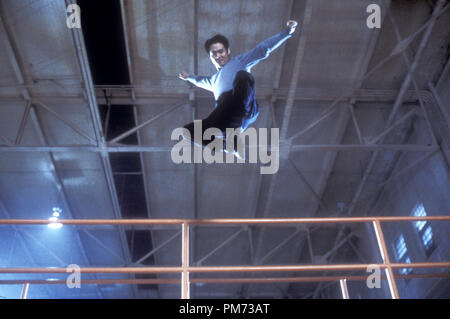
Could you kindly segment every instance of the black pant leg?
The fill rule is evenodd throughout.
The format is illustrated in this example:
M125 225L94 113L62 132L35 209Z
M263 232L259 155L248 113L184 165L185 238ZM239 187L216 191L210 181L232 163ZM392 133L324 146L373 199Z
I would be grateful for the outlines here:
M211 140L203 140L203 134L206 129L213 127L219 129L225 137L227 127L233 129L240 128L245 129L253 122L254 122L259 114L259 107L256 101L254 93L255 89L255 82L253 76L248 72L241 70L236 75L233 84L233 89L225 92L220 96L217 102L217 106L211 114L206 118L202 120L202 133L201 146L203 147L210 143L215 137L213 136ZM189 132L191 137L190 140L195 145L201 145L194 142L194 121L184 126Z
M233 95L236 101L236 102L240 103L245 106L250 103L249 101L254 99L255 80L252 75L248 72L242 70L237 73L233 82Z
M246 71L240 70L237 74L233 83L233 92L234 98L239 106L242 110L243 114L240 126L244 131L248 126L256 120L259 115L259 105L256 99L255 94L255 81L252 75Z
M232 95L231 91L223 93L217 102L217 106L211 114L206 118L202 120L202 137L201 141L194 141L194 121L184 126L188 130L190 134L190 140L186 137L184 138L191 141L191 144L204 147L210 143L215 139L215 135L209 140L204 140L203 137L204 132L209 128L216 128L221 131L223 136L225 136L226 128L233 127L233 122L240 118L233 115L232 108L234 103L232 101Z

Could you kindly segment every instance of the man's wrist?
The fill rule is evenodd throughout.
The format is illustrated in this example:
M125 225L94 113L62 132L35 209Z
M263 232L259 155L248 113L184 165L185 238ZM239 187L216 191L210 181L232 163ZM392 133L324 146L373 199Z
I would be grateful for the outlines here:
M286 35L291 35L291 28L289 26L285 26L281 32L282 34L288 36Z

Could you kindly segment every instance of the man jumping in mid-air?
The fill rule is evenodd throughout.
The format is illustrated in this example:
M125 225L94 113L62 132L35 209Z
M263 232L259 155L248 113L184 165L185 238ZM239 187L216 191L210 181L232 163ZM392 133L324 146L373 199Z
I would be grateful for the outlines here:
M224 143L224 151L226 151L225 145L227 128L235 129L239 127L241 133L256 120L259 114L259 106L255 96L255 82L253 77L250 73L251 69L260 61L268 57L270 53L291 37L298 23L289 19L286 27L279 33L263 41L250 51L232 58L231 59L228 39L222 35L216 35L205 42L205 48L212 62L218 71L213 76L191 76L185 70L178 75L180 79L185 80L199 87L213 92L216 101L214 110L207 118L202 120L202 138L201 145L193 141L194 133L194 121L184 126L189 132L189 136L184 135L185 139L189 140L195 145L204 147L212 141L203 141L203 132L209 128L217 128L223 133ZM240 159L245 158L245 148L238 148L235 142L235 146L233 154Z

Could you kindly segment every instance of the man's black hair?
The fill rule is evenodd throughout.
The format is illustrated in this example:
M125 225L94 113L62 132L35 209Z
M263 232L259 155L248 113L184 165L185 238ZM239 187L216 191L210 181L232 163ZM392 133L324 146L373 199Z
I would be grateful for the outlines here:
M207 40L206 41L204 45L206 51L209 55L210 50L210 46L215 43L222 43L225 49L228 50L229 48L229 43L228 39L225 36L218 34Z

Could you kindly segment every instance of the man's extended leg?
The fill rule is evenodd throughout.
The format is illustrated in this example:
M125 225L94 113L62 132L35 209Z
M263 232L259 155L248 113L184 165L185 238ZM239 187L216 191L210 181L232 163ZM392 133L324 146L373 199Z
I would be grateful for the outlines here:
M259 114L259 105L256 100L255 95L255 81L252 75L245 71L242 70L237 73L233 83L232 96L234 108L239 111L238 114L238 120L236 120L233 126L228 126L231 128L240 128L239 133L244 132L248 127L252 123L256 120ZM245 144L241 137L237 136L233 133L226 137L227 140L234 145L234 152L237 157L241 159L245 159Z
M198 146L203 148L213 141L216 137L224 137L226 128L229 123L229 116L230 112L228 108L229 103L224 104L219 102L218 105L210 115L206 118L201 120L201 129L200 136L198 141L194 140L195 133L195 126L193 121L183 127L188 130L189 134L188 136L183 136L186 140L190 141L193 145ZM204 133L208 128L215 128L221 131L223 133L219 136L219 135L214 136L209 140L203 139Z
M232 92L236 105L243 110L243 114L242 119L240 125L242 131L246 130L248 126L256 120L260 113L259 109L259 105L256 100L255 93L255 81L252 75L245 71L242 70L237 73L233 83L233 88Z
M184 136L185 140L189 140L196 146L204 147L210 143L215 137L213 136L211 140L204 140L203 137L204 132L209 128L216 128L222 132L222 136L216 136L219 137L225 137L226 128L231 128L240 127L242 118L244 113L235 107L235 103L231 89L230 91L224 92L217 101L214 111L206 118L202 120L201 140L197 141L194 141L194 121L184 126L189 132L191 136Z

